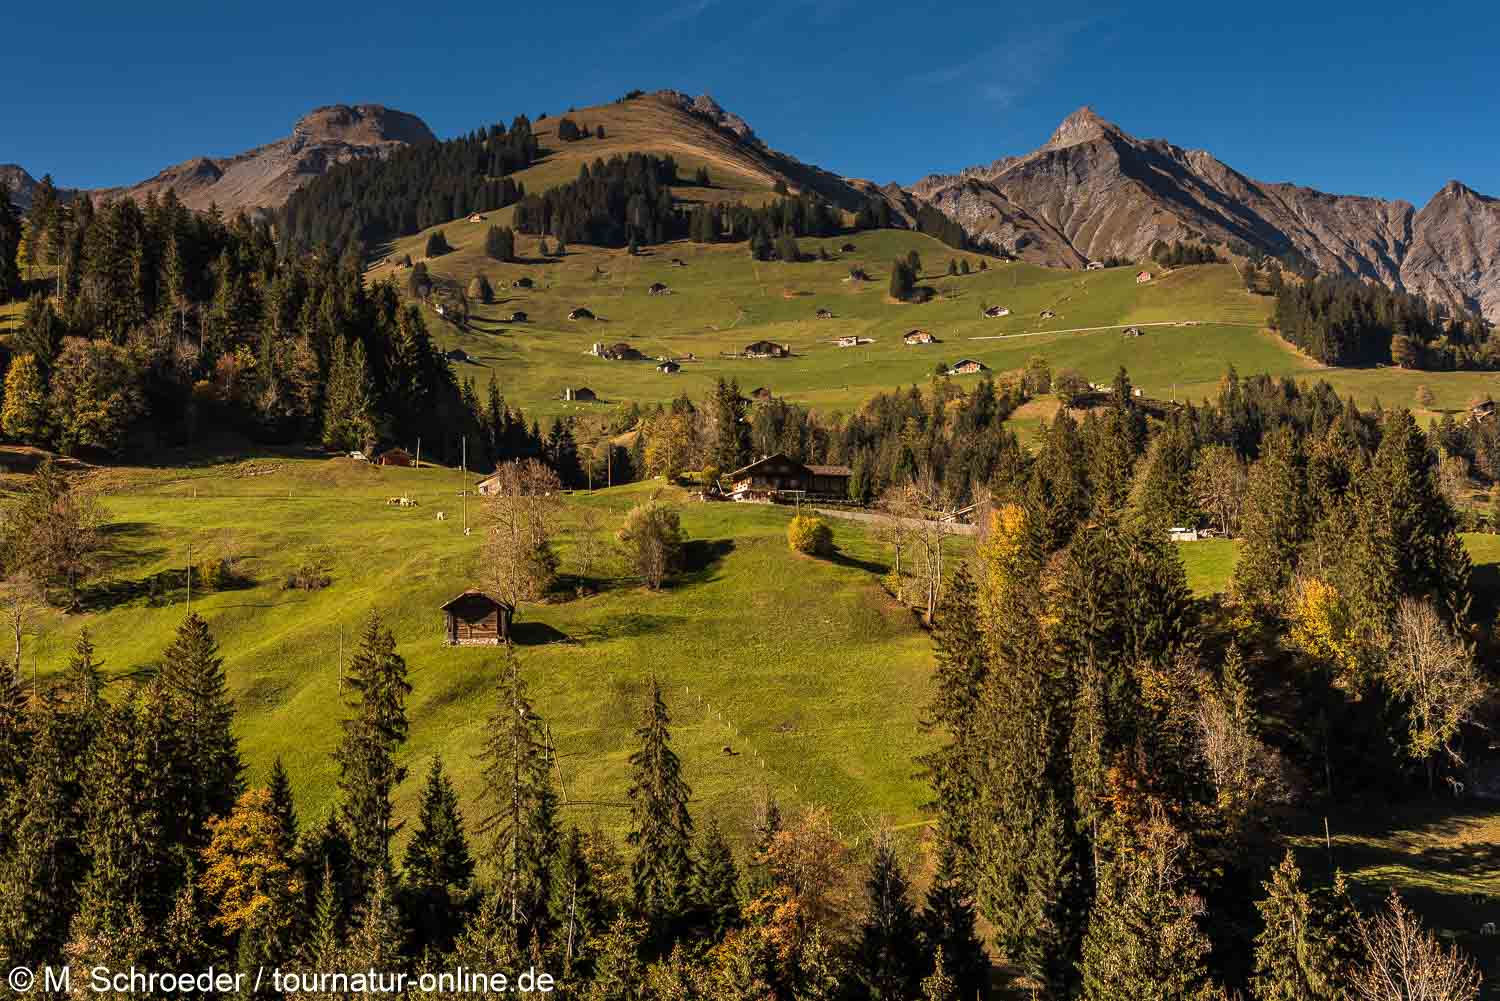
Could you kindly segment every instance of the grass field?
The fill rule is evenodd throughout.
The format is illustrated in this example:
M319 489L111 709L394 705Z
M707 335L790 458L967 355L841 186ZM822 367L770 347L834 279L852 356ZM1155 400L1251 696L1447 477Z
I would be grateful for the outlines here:
M658 594L615 580L596 595L523 608L516 628L520 665L559 748L561 776L574 820L620 829L635 713L646 675L655 672L667 687L676 741L700 812L717 814L732 831L744 831L755 792L768 787L787 805L827 803L850 837L883 819L897 826L918 823L926 794L911 759L927 744L916 723L927 697L932 656L927 635L876 584L885 556L853 522L832 523L841 554L834 562L791 554L785 542L786 510L767 506L688 503L682 509L691 570L680 584ZM475 793L489 686L501 664L496 649L444 647L440 604L477 580L481 533L462 535L458 472L439 468L385 469L339 459L271 458L191 469L121 470L100 474L112 520L110 583L89 593L87 613L48 620L27 655L44 670L58 669L80 628L90 628L111 675L124 678L153 663L185 613L181 566L210 555L238 558L252 581L245 587L192 598L222 645L252 778L262 778L275 756L284 757L308 817L320 817L331 803L335 773L329 755L338 738L340 632L347 656L365 616L374 608L385 616L411 669L411 740L404 754L413 774L398 795L400 814L411 812L428 756L441 751L464 797ZM560 548L566 573L581 512L594 507L612 533L626 510L658 487L640 484L568 499ZM283 591L280 583L298 552L316 544L334 553L334 584L322 592ZM414 511L386 507L385 498L405 493L422 501ZM173 585L152 599L150 581L176 570Z

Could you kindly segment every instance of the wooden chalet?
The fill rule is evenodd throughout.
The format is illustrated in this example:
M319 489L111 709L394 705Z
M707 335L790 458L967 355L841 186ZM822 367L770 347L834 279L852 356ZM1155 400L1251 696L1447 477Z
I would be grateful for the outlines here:
M527 314L523 311L516 311L511 314L508 322L513 323L520 323L527 322L528 318Z
M962 359L949 368L948 375L957 375L976 374L988 370L987 366L977 360L967 359Z
M657 296L657 295L670 294L670 290L668 286L659 282L657 282L650 285L647 290L648 295Z
M935 339L931 333L925 330L919 329L915 329L904 335L904 342L908 345L925 345L935 343Z
M656 366L656 370L663 374L674 374L681 370L680 364L671 360L664 360Z
M984 316L987 318L999 318L1010 315L1010 309L1002 306L992 306L984 310Z
M821 308L816 311L816 319L832 319L834 314L828 308Z
M499 645L509 639L514 607L478 589L468 589L441 606L445 619L445 641L447 645Z
M726 475L729 496L736 501L783 501L797 496L810 497L824 497L841 500L846 498L851 470L846 466L804 465L781 452L762 458Z
M583 319L588 320L595 319L595 315L587 307L577 307L569 312L568 319L574 321Z
M565 387L562 392L561 399L566 401L585 402L591 402L597 400L597 396L594 391L586 387Z
M1152 278L1151 272L1142 270L1136 275L1136 284L1142 284L1149 283Z

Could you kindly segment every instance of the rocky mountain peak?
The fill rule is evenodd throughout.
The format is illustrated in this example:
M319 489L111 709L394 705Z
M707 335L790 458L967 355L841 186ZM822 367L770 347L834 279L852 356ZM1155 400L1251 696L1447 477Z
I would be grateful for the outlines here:
M1085 105L1067 116L1054 132L1048 143L1050 147L1063 147L1093 140L1108 133L1123 134L1117 126L1098 115L1091 106Z
M698 115L731 132L743 141L757 145L764 145L748 123L742 117L727 111L710 94L703 94L694 98L683 92L670 89L665 89L657 92L656 96L684 110Z
M302 117L293 126L293 135L313 142L326 141L342 142L354 145L369 145L385 142L420 144L437 141L421 118L376 104L319 106Z

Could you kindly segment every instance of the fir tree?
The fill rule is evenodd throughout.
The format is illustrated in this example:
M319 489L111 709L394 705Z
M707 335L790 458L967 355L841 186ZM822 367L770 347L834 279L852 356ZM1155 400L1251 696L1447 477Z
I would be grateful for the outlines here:
M1264 926L1255 939L1255 971L1252 984L1256 1001L1345 1001L1351 997L1348 978L1357 950L1355 928L1340 920L1341 913L1337 905L1343 894L1337 894L1332 906L1301 885L1301 874L1289 851L1264 885L1267 896L1257 904Z
M367 896L357 912L340 959L351 969L368 970L388 976L401 972L405 966L403 929L386 868L377 867L373 871Z
M481 758L484 766L481 799L486 812L479 831L489 837L488 858L500 878L499 893L505 905L506 918L515 931L517 948L523 951L534 937L545 943L553 921L549 912L553 863L560 841L556 815L556 797L552 785L550 751L542 721L533 709L512 649L498 683Z
M983 997L987 991L990 965L976 930L976 917L971 900L965 895L960 881L959 862L953 849L945 845L940 856L938 867L928 891L920 921L926 949L937 957L934 971L941 971L956 988L954 997L967 999Z
M371 448L376 439L374 398L364 346L358 339L335 338L330 365L324 412L323 445L341 451L362 451Z
M271 812L277 823L278 840L281 850L289 855L294 852L298 844L299 826L291 782L279 756L274 760L268 782Z
M933 971L921 983L922 1001L957 1001L974 996L963 992L953 977L949 975L943 949L939 945L934 954Z
M405 768L397 763L396 754L407 738L406 698L411 691L405 661L396 651L394 638L376 613L371 612L362 634L359 648L347 670L348 698L342 738L335 755L339 768L338 788L342 826L350 838L352 899L361 901L378 874L383 881L390 872L390 841L396 829L393 823L392 797L405 776Z
M739 874L730 848L716 819L711 817L702 834L693 875L692 893L695 910L715 941L739 923L740 913L739 890Z
M867 883L868 910L861 929L856 964L868 996L873 1001L902 1001L912 996L930 958L925 953L914 908L909 898L908 883L887 834L878 839Z
M647 920L658 943L670 938L688 900L691 871L691 843L693 823L687 806L692 792L682 777L680 761L671 747L670 720L658 680L653 676L649 680L650 692L635 734L639 747L630 757L632 779L627 795L631 805L632 825L628 841L637 850L632 866L632 885L636 909Z
M243 765L232 729L234 711L227 689L223 660L205 620L191 612L179 627L171 645L164 651L159 675L167 689L181 727L179 737L192 780L182 824L192 845L205 844L208 819L228 814L243 788Z
M416 948L448 952L465 907L474 867L464 830L456 792L443 769L441 756L434 756L418 805L417 827L406 847L403 863L406 890L411 899L408 907Z

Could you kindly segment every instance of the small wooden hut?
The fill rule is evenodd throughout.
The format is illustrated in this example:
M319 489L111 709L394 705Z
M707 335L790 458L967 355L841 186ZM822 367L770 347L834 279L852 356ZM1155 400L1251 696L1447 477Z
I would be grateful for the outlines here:
M447 645L499 645L508 639L514 608L478 589L468 589L440 607L445 616L445 641Z

